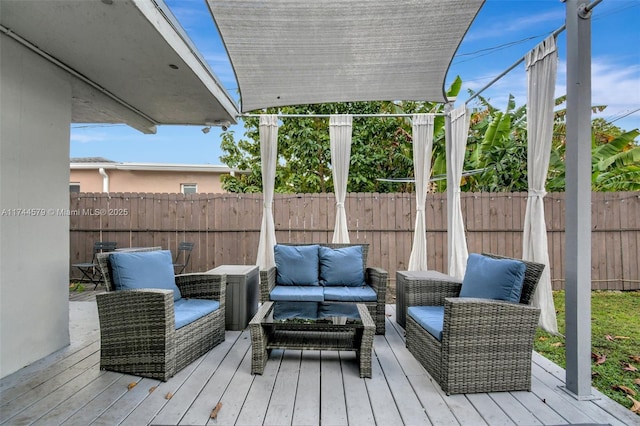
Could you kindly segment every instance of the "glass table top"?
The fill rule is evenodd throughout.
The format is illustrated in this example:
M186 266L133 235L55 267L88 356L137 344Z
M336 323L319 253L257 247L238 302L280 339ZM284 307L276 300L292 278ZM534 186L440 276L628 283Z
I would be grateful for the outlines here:
M361 324L362 322L357 305L353 303L308 302L286 301L278 301L273 303L271 308L262 321L264 323L305 323L309 324L313 323L324 324Z

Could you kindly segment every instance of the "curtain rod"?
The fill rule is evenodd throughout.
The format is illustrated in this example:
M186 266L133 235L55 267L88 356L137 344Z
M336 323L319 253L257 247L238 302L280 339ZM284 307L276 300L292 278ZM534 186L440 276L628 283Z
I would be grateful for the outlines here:
M465 101L465 105L466 105L499 80L520 64L526 60L526 54L517 61L486 85L478 91L476 92L469 98ZM563 31L566 29L566 25L563 25L552 33L553 36L556 37Z
M275 114L279 118L329 118L336 115L342 115L340 114ZM368 117L386 117L390 118L407 117L411 117L416 114L385 114L379 113L381 114L351 114L353 118ZM242 114L237 116L238 118L257 117L269 114ZM446 113L424 113L429 114L436 116L446 116Z

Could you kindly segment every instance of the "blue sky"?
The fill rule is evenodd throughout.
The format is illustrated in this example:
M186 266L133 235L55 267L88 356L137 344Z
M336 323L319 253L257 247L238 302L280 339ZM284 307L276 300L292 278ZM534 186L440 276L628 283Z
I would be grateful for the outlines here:
M463 89L455 106L461 105L468 97L467 88L477 91L519 59L538 43L565 23L565 4L559 0L487 0L459 48L449 71L446 86L458 75L463 79ZM611 120L625 131L640 127L640 2L636 0L605 0L593 10L592 27L592 105L607 105L607 109L596 116ZM104 157L115 161L199 164L221 164L220 129L215 127L207 134L201 133L201 126L159 126L156 135L145 135L125 125L79 124L71 125L70 157ZM237 85L230 63L204 0L164 0L167 4L228 92L237 99ZM523 63L482 94L497 108L504 109L509 95L514 95L518 106L526 103L526 77ZM558 36L559 60L556 95L566 94L566 39L563 33ZM230 128L241 136L245 130L240 123Z

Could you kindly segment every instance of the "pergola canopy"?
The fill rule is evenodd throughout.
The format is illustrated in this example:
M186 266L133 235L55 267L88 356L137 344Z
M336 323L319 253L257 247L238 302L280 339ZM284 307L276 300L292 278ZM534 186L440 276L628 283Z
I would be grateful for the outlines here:
M389 100L414 100L446 102L444 83L452 59L461 41L485 0L315 0L309 1L287 0L207 0L228 52L239 85L242 112L278 106L335 102Z

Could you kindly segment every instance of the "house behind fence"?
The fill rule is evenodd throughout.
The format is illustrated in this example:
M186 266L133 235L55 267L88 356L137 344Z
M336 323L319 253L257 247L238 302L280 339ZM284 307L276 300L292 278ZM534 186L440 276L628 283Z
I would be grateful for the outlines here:
M160 246L175 253L180 241L196 243L186 272L205 271L224 264L255 264L262 216L262 194L188 194L114 193L71 193L70 198L70 264L86 261L91 258L94 241L116 241L119 247ZM592 196L592 289L597 290L640 290L640 260L638 254L640 243L640 192L601 193L596 191ZM395 270L406 270L411 249L416 213L415 195L407 193L350 193L345 200L351 243L369 243L369 265L381 267L389 271L389 277L395 281ZM487 252L520 258L522 254L522 232L528 193L461 193L461 201L469 252ZM277 241L302 243L331 242L335 220L335 194L276 194L274 198L274 216ZM544 197L552 283L554 290L564 289L565 205L564 193L551 193ZM428 194L426 205L428 268L447 273L447 229L446 194ZM70 267L71 277L78 277L78 272Z

